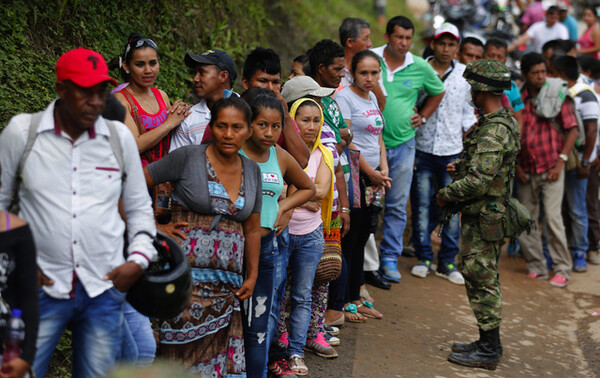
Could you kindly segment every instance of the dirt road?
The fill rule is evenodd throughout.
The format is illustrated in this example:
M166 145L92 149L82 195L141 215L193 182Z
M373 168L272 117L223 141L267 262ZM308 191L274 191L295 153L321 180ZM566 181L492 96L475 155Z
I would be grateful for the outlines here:
M333 360L326 360L307 353L308 376L319 377L520 377L532 376L585 377L600 376L600 281L600 266L591 266L586 274L573 274L571 284L565 289L554 288L546 281L536 281L528 278L524 261L502 255L500 263L500 275L503 297L503 320L500 331L505 353L496 371L465 368L446 362L453 341L472 341L478 336L475 320L467 300L464 286L457 286L432 274L425 279L413 277L409 272L416 259L400 257L399 268L403 277L401 283L393 286L391 292L368 287L375 300L375 307L385 315L383 320L370 320L363 324L348 323L341 331L342 344L336 348L341 357Z

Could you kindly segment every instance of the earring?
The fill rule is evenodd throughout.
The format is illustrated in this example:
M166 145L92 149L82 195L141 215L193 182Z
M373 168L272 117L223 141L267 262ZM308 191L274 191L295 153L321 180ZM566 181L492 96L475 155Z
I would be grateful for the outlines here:
M126 70L125 71L126 74L130 74L130 72Z

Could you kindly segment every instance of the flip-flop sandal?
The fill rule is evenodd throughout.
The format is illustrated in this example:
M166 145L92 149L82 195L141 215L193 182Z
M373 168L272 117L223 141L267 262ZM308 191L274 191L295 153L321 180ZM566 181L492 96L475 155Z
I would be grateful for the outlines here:
M379 320L382 319L383 315L379 313L378 311L374 309L372 303L371 303L367 301L362 301L364 302L358 305L357 306L357 311L362 315L368 318L377 319ZM367 308L371 310L376 311L380 314L378 316L369 311L365 311ZM362 308L363 306L363 311L360 311L361 306Z
M375 302L374 301L374 300L368 291L365 287L361 287L360 292L361 300L363 301L367 301L371 303Z
M343 310L349 313L345 316L345 320L356 323L363 323L367 320L364 318L364 314L359 314L357 305L353 304L348 304ZM363 316L363 318L360 317Z
M294 373L295 374L299 376L303 376L308 374L308 369L304 361L303 357L302 357L298 355L293 355L289 357L289 362L290 368Z

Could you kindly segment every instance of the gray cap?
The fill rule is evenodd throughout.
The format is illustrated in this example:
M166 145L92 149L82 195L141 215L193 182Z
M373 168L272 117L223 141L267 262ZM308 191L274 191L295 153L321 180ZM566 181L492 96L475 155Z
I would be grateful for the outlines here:
M287 103L292 102L298 99L308 96L323 97L332 95L335 91L335 89L322 87L313 79L309 76L296 76L285 83L282 90L281 94Z

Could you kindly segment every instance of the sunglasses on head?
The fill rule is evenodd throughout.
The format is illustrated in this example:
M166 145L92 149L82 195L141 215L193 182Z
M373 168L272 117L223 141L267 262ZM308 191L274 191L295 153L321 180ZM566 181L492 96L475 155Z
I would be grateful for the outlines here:
M158 50L158 48L156 44L153 40L146 38L142 38L135 41L135 45L133 48L137 49L145 45L152 48L156 50ZM132 44L133 41L129 41L129 43L127 44L124 57L127 57L128 54L132 48Z

